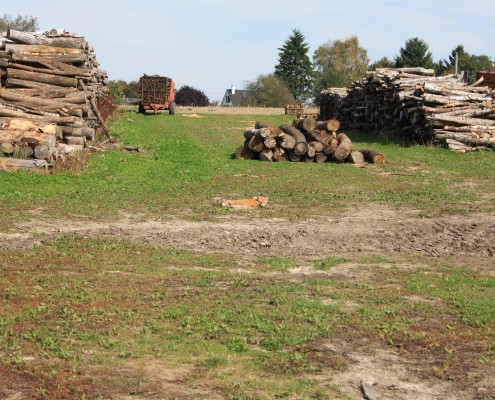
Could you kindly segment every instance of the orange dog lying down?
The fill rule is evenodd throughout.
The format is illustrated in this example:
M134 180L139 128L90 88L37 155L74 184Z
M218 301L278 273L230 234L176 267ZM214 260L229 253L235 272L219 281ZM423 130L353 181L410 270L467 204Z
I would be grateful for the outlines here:
M240 208L254 208L263 207L267 205L268 199L267 197L254 197L249 199L229 200L221 200L221 207Z

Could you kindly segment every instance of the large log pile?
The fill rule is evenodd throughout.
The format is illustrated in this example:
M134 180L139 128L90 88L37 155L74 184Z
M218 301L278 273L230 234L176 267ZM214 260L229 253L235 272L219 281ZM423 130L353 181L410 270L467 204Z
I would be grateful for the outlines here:
M349 129L365 131L377 131L404 137L410 140L425 144L440 142L455 150L468 151L481 147L495 147L495 128L494 93L490 88L481 86L468 86L455 75L435 77L433 70L421 68L381 68L374 71L369 71L364 79L353 83L347 90L347 95L342 100L340 111L342 120L347 122Z
M343 119L340 111L343 99L347 96L347 92L346 88L329 88L321 92L320 99L320 111L319 118L323 120L332 119L337 119L343 122Z
M297 119L290 125L275 126L258 121L253 128L245 130L244 135L245 140L243 145L236 150L236 158L245 160L256 159L263 161L276 161L311 162L322 163L331 161L340 163L347 162L355 163L370 162L382 163L385 157L379 152L372 150L353 151L353 145L349 137L344 133L337 133L341 123L335 119L319 121L311 117Z
M98 103L102 104L107 96L107 73L100 69L93 50L83 37L63 31L57 30L42 33L32 32L22 32L11 29L4 34L5 38L0 41L0 155L17 158L35 158L47 163L30 163L36 165L45 165L64 158L66 154L83 149L86 145L87 140L94 140L96 135L102 132L110 135L98 107ZM3 159L2 166L7 163Z

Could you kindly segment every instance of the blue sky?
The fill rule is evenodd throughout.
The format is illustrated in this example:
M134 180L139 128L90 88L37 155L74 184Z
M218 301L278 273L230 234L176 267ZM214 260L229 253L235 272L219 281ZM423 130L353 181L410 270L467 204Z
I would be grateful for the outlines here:
M478 0L474 3L458 0L369 0L303 0L260 0L238 1L215 0L95 1L74 2L55 0L5 0L0 8L0 15L32 15L38 18L41 29L61 28L83 35L94 48L102 69L108 70L109 79L138 80L143 73L171 76L178 86L189 85L204 91L211 100L220 100L226 89L233 85L240 88L262 74L272 73L277 62L279 49L295 28L303 33L310 48L308 54L310 58L319 46L330 40L345 39L355 34L372 62L384 56L393 59L408 39L418 37L426 41L435 61L446 58L458 44L463 44L467 52L478 55L484 54L495 60L495 0Z

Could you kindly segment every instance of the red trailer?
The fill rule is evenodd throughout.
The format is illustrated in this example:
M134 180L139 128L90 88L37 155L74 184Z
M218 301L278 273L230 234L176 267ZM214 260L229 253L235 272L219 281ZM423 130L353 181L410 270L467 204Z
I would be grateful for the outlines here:
M161 110L168 110L170 115L175 115L175 82L170 78L157 75L145 75L140 78L140 89L141 99L139 105L139 112L144 113L148 110L153 110L154 114Z

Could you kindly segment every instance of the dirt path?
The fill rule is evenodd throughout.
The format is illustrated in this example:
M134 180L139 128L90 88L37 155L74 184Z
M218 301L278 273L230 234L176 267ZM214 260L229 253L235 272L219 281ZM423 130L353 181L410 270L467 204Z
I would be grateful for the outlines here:
M454 257L458 261L465 261L495 276L495 215L465 216L450 216L428 219L421 218L416 211L401 212L387 208L374 206L352 210L337 216L330 216L318 219L293 222L283 219L267 219L259 217L258 211L234 211L215 222L194 222L174 217L161 221L145 217L124 215L119 219L109 222L99 221L49 220L40 218L33 211L33 220L28 223L18 224L9 232L0 232L0 244L7 248L29 248L41 242L53 240L68 234L74 234L87 237L106 236L158 246L186 249L202 252L221 252L234 253L240 256L283 256L301 259L362 255L403 256L416 253L427 257ZM388 350L366 344L359 348L328 342L320 342L318 351L337 352L348 360L348 368L343 373L314 377L326 384L336 384L344 392L357 399L363 398L359 388L360 380L370 384L380 399L419 399L424 400L444 398L457 399L495 398L495 379L486 379L475 389L464 391L457 389L448 381L424 381L414 374L414 369L419 367L416 360L408 360L395 355ZM366 279L365 275L355 268L351 271L355 279ZM346 274L344 265L331 270L335 274ZM164 384L164 389L172 390Z
M385 208L370 207L351 211L337 216L294 222L283 219L260 219L255 211L235 211L216 222L193 222L177 218L161 221L125 216L113 222L36 219L28 223L16 225L13 232L0 232L0 240L3 246L17 248L30 247L39 242L55 239L67 234L76 234L84 236L108 236L160 246L188 249L201 252L223 252L254 255L272 255L311 258L318 258L340 255L361 254L400 255L416 253L420 255L444 257L448 256L467 257L495 262L495 215L471 216L451 216L429 219L419 218L417 211L401 212Z

